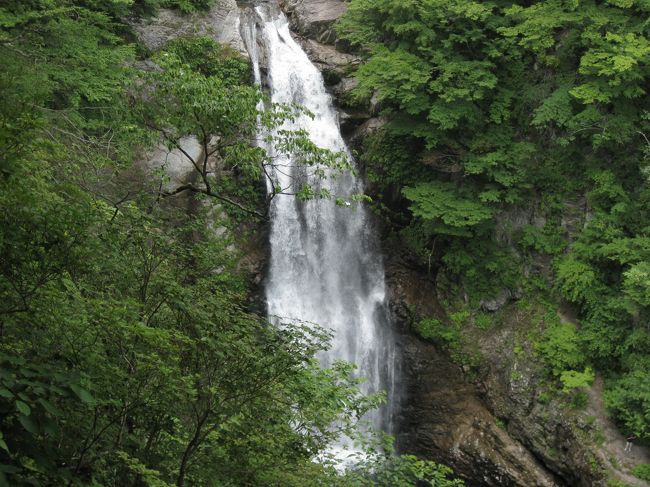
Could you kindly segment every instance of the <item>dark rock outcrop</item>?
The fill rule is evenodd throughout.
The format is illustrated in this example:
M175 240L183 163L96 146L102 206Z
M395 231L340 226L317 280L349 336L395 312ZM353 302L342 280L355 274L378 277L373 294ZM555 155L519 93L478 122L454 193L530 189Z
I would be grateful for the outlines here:
M528 337L531 326L535 324L535 318L513 305L505 310L504 317L494 330L484 331L477 338L483 360L475 383L480 385L482 399L496 417L501 419L510 437L517 441L535 456L545 468L551 471L567 485L585 487L604 485L603 473L594 457L597 447L591 439L597 434L597 426L589 422L581 411L570 409L565 398L558 394L554 388L545 385L547 378L543 365L535 358L534 346Z
M307 38L305 39L299 39L301 45L312 61L322 72L327 85L332 86L343 81L345 76L349 76L361 62L360 58L354 55L341 52L334 47L330 45L320 43L312 39Z
M506 430L500 425L480 398L475 387L465 380L462 370L449 361L445 354L432 345L419 343L415 337L405 336L402 345L403 360L407 363L405 377L408 385L402 413L403 418L398 439L398 448L402 451L412 453L449 465L471 485L482 486L551 486L560 485L553 477L522 444L512 439Z
M345 13L347 6L346 2L342 0L282 0L281 5L290 20L292 30L300 34L305 37L310 38L318 42L328 44L334 44L336 37L333 27L334 22Z
M399 326L398 333L402 364L401 369L402 399L398 424L397 446L399 451L413 454L449 465L471 486L531 486L549 487L564 485L520 442L510 436L503 423L495 417L483 398L483 391L467 375L468 370L454 363L448 354L433 344L419 339L409 328L412 315L443 316L444 312L438 303L435 279L418 270L403 253L396 249L390 249L387 261L387 282L392 292L392 307Z

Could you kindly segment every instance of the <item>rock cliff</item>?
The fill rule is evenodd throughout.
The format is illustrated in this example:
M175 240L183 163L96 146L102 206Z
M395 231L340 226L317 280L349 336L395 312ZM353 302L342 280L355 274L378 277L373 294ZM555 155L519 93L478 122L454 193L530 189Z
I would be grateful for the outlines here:
M345 1L341 0L281 0L280 4L283 9L291 21L291 26L293 31L321 43L330 44L334 44L336 40L336 36L333 25L336 20L345 13L347 6Z
M486 384L477 381L468 367L459 366L440 346L419 339L411 329L412 315L444 316L444 311L438 303L435 279L426 275L411 264L408 255L391 246L387 253L387 282L392 292L392 306L400 328L400 349L402 353L402 380L404 387L397 445L400 451L411 453L449 465L472 486L546 486L567 485L558 478L521 442L511 436L502 420L494 415L490 402L486 400Z
M242 54L247 55L244 43L239 30L240 20L240 8L235 0L217 0L208 12L199 12L189 15L185 15L176 10L168 9L160 9L156 17L146 22L132 25L139 39L147 49L154 51L159 49L171 40L188 35L203 35L211 37L217 42L230 45Z

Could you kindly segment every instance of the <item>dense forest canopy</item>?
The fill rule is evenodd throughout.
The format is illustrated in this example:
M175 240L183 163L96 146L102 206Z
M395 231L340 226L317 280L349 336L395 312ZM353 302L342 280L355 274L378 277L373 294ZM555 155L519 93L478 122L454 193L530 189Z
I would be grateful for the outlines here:
M250 65L240 55L208 38L182 38L156 53L147 52L133 36L128 24L165 6L190 11L208 6L204 0L87 0L9 0L0 6L0 85L3 97L0 119L0 485L132 486L201 485L411 485L418 479L429 479L439 485L460 485L447 479L450 470L415 458L385 455L390 450L369 444L354 469L338 471L328 449L343 432L354 436L354 426L369 408L376 407L382 398L362 396L350 364L338 363L328 370L319 367L314 355L328 346L329 334L313 325L272 326L251 306L249 277L239 268L240 253L231 245L242 222L264 217L266 202L260 189L268 154L250 143L260 122L270 128L295 115L296 107L276 107L260 112L256 106L265 96L250 84ZM154 146L182 149L182 138L193 134L203 149L203 158L192 157L196 183L171 191L164 170L152 174L140 163ZM315 148L303 133L283 133L276 142L281 150L300 153L308 164L346 168L339 155ZM310 198L309 187L297 195Z
M251 83L250 64L236 52L205 37L183 37L152 53L139 43L130 26L166 7L187 13L209 8L211 0L4 0L0 6L0 326L0 485L135 486L201 485L410 486L423 479L438 487L459 484L445 467L411 457L391 456L388 439L369 439L355 467L342 472L328 453L342 432L353 436L359 418L383 398L362 396L349 363L322 369L314 357L328 346L329 334L315 325L271 326L251 301L251 282L241 265L242 253L234 243L266 216L270 199L284 192L299 198L327 197L310 187L276 188L265 199L263 187L273 160L254 140L259 126L278 127L302 110L294 106L257 107L267 97ZM426 270L444 275L448 293L467 297L452 326L505 290L551 307L566 301L578 311L578 325L550 318L536 346L552 383L563 390L580 389L600 373L606 378L605 401L622 431L648 442L650 429L650 101L647 95L650 65L650 3L646 0L471 1L467 0L352 0L337 29L341 44L365 58L355 75L359 85L344 103L373 106L386 125L367 139L360 155L380 212ZM195 136L203 156L192 158L194 181L170 189L169 176L142 163L155 148L182 150L185 137ZM314 168L348 169L345 158L314 146L303 132L281 132L274 142L279 151L297 153ZM455 341L458 330L435 318L418 324L423 337Z
M606 402L624 431L648 439L650 432L650 102L647 92L650 70L650 3L644 0L445 1L435 0L353 0L338 27L339 34L367 58L356 74L359 84L348 103L362 103L372 98L388 125L369 142L362 157L379 195L400 190L410 209L406 215L394 201L384 200L383 212L424 262L433 262L447 274L459 278L459 293L466 292L474 309L481 299L494 297L504 289L524 289L528 297L554 302L564 298L579 310L580 328L561 323L549 327L539 352L547 360L550 373L576 386L594 377L589 367L595 367L607 377ZM553 278L548 280L535 270L535 263L543 256L552 258ZM527 214L528 225L514 224L520 214Z

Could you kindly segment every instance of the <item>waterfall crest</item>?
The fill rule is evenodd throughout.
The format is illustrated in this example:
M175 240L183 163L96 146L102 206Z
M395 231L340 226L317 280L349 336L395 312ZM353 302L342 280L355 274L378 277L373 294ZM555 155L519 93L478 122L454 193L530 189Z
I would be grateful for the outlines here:
M278 322L297 321L317 323L333 332L332 347L318 358L325 367L341 359L356 364L359 375L367 379L362 387L365 393L388 391L388 405L380 410L370 413L368 419L378 428L390 432L391 398L394 392L394 347L390 322L387 309L383 262L376 247L368 217L362 205L355 203L347 207L339 207L331 200L302 201L292 196L278 196L272 201L270 239L271 253L266 295L269 317ZM277 7L266 4L254 8L241 27L253 65L254 74L258 84L267 86L273 103L292 103L304 106L314 117L304 115L282 128L307 131L312 141L322 148L350 153L341 135L337 115L321 74L291 35L287 19ZM314 185L325 186L332 194L345 195L363 192L361 180L349 172L323 182L313 180ZM279 168L274 175L283 187L289 186L293 180L313 178L297 161L285 157L276 162ZM263 80L260 59L265 59L267 75Z

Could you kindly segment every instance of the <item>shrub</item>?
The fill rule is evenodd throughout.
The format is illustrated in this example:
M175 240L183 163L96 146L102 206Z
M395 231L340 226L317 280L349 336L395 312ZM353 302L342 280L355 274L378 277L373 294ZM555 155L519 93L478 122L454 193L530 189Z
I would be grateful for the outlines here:
M580 368L584 365L586 358L583 351L581 350L577 328L573 323L561 323L555 313L549 313L544 320L552 322L545 331L541 341L537 345L537 350L541 355L550 368L553 375L559 377L563 372L573 370Z
M563 385L563 392L570 392L576 389L590 386L596 376L593 371L589 366L582 372L571 370L562 371L560 375L560 379Z
M423 338L437 342L449 346L456 346L460 341L460 326L458 321L454 321L450 324L446 324L434 317L419 321L415 326L416 332Z
M638 464L640 465L636 465L632 470L632 473L637 477L641 479L646 481L650 481L650 464Z

